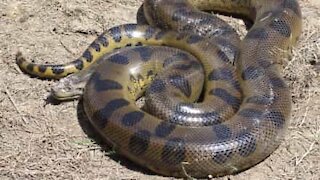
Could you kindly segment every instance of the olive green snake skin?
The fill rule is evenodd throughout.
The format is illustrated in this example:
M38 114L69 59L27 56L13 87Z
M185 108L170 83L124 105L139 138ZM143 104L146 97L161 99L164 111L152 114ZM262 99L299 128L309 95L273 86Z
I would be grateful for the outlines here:
M301 31L301 12L297 0L146 0L140 13L145 13L141 21L151 25L126 24L109 29L99 36L77 60L63 65L46 65L36 64L26 61L19 52L17 56L17 63L22 70L37 77L58 79L79 71L81 78L90 79L85 87L83 97L84 109L92 124L102 137L120 153L136 163L162 175L180 177L197 177L220 176L237 173L253 166L268 157L282 142L288 125L291 111L291 94L280 74L280 63L283 58L287 58ZM194 9L210 10L241 15L254 22L244 39L240 40L234 30L220 19ZM146 112L139 108L134 102L145 93L146 99ZM178 48L158 47L163 45ZM109 54L119 48L119 52ZM64 91L61 96L67 96ZM161 70L167 73L160 74Z

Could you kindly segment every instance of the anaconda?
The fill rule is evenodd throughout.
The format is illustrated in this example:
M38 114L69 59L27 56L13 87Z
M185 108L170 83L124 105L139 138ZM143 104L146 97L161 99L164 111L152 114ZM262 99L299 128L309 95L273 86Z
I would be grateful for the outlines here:
M137 163L163 175L181 177L198 177L219 176L236 173L251 167L268 157L282 142L289 122L291 107L291 99L290 92L281 76L278 62L287 57L292 47L296 42L301 31L301 14L298 2L293 0L145 0L143 7L146 21L153 26L130 24L122 25L107 30L94 41L78 60L65 65L40 65L28 62L19 54L17 62L21 69L38 77L60 78L88 67L99 58L105 60L94 71L85 88L83 98L85 111L93 125L103 138L121 154ZM193 91L199 91L182 72L183 68L168 76L163 79L156 77L146 94L150 97L150 109L162 118L154 116L136 107L135 100L143 93L145 81L154 78L150 72L151 66L146 65L145 68L131 68L138 62L149 63L151 57L156 58L162 55L150 48L141 48L135 52L140 54L118 54L105 58L106 54L121 47L144 45L165 45L185 50L200 61L204 69L204 81L203 100L193 103ZM239 44L235 32L218 19L211 20L205 13L198 12L195 8L202 10L214 10L222 12L241 14L254 22L244 39ZM190 69L199 69L196 62L190 68L184 66L188 73ZM212 27L210 23L217 23L217 28ZM164 95L163 92L172 92L170 96ZM190 59L189 55L183 59ZM169 119L162 120L165 116ZM136 86L141 82L142 86Z

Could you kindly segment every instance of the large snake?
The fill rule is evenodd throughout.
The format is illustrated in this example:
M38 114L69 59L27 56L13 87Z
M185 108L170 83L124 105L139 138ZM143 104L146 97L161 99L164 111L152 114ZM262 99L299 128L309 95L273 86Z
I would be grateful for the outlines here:
M106 31L94 41L79 59L64 65L41 65L26 61L19 53L17 57L17 63L22 70L39 77L52 78L60 78L72 73L84 70L97 60L103 61L98 64L85 88L83 99L85 111L93 125L106 141L127 158L160 174L181 177L204 177L231 174L244 170L262 161L276 149L282 141L289 122L291 107L291 96L288 88L280 75L280 62L289 55L290 50L296 42L301 31L301 13L297 0L145 0L143 7L144 20L153 26L130 24L118 26ZM255 22L240 43L234 30L221 21L195 9L215 11L239 14ZM159 116L156 117L140 109L135 102L142 94L148 81L153 81L146 93L147 108ZM128 46L140 46L142 45L165 45L178 48L190 53L168 48L144 47L128 48L112 55L105 55L113 50ZM154 76L163 69L169 72L161 77ZM198 85L202 84L204 79L204 90L199 89ZM193 104L200 95L202 99ZM167 30L155 28L154 26L162 27ZM196 58L201 62L202 66L194 59ZM204 76L200 75L203 70Z

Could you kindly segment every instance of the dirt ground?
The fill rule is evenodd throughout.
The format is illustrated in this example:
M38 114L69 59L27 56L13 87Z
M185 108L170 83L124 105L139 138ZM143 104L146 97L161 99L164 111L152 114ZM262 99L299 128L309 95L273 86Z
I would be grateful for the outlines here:
M36 0L0 0L0 179L171 179L153 174L143 169L121 157L105 145L101 143L84 117L78 101L60 103L53 103L47 100L54 81L48 81L31 78L21 72L15 63L15 53L20 49L28 59L33 59L37 62L64 63L77 58L94 39L104 30L116 25L135 21L135 14L142 0L52 0L48 1ZM320 179L320 63L320 0L300 0L303 14L303 33L290 61L286 63L284 70L285 79L292 89L293 105L293 110L291 122L285 141L278 150L262 163L246 171L234 176L223 177L218 179L244 180L263 179L302 179L315 180ZM243 24L232 23L239 27Z

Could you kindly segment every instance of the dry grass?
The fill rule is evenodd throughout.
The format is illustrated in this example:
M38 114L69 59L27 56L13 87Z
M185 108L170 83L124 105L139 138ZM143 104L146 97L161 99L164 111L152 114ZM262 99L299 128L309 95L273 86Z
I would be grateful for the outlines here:
M53 82L33 79L20 72L14 61L16 50L21 49L27 57L35 58L39 62L63 63L77 57L100 32L112 26L135 21L135 13L142 0L110 0L106 1L98 0L93 1L79 0L64 1L60 0L45 1L35 0L0 0L0 126L0 179L151 179L168 179L150 173L125 160L103 145L94 137L95 133L87 122L77 101L58 104L47 104L46 100ZM303 14L304 28L302 37L284 71L286 79L292 90L293 100L293 109L292 118L286 140L282 145L272 156L262 163L238 175L220 178L229 179L320 179L320 150L319 146L320 134L320 80L319 76L320 68L320 17L319 12L320 6L318 0L301 0Z

